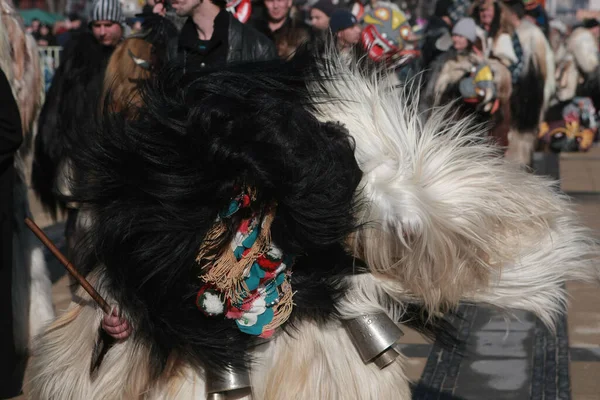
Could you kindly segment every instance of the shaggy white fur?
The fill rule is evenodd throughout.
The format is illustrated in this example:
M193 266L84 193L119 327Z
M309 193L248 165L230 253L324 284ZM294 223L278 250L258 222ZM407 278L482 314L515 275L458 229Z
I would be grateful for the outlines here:
M324 121L338 121L346 125L356 142L356 156L364 175L359 194L367 204L359 219L368 226L355 236L355 250L377 277L398 286L392 292L407 293L423 302L432 312L454 306L462 299L488 302L501 306L531 309L549 324L565 298L559 284L566 279L598 280L600 273L593 260L598 256L598 248L588 232L577 223L567 197L557 193L550 181L528 173L502 159L494 147L480 139L477 128L467 120L450 123L451 106L434 109L427 121L422 121L415 108L399 97L401 93L377 76L365 77L350 65L330 56L328 68L338 77L313 88L316 99L323 96L322 85L333 99L317 104L317 116ZM521 289L522 283L529 285L528 292Z
M598 41L588 29L581 27L574 30L569 37L567 41L567 51L572 54L578 67L585 73L591 73L597 68L600 63L598 56Z
M31 399L130 399L142 397L149 400L188 400L205 398L204 373L181 363L174 356L169 368L158 381L150 381L148 367L149 348L133 338L118 343L109 351L95 376L91 378L89 372L91 357L103 314L83 291L76 293L81 302L72 304L68 311L54 322L39 339L30 364L30 380L27 384L27 390ZM411 399L408 381L403 371L404 357L400 356L395 363L381 371L373 364L364 365L344 329L339 322L320 327L311 322L303 322L289 334L282 331L271 341L258 347L252 355L256 361L251 369L252 400L265 400L346 399L350 400ZM362 305L362 309L377 308L376 304ZM248 395L238 400L250 400ZM374 302L365 298L358 301Z
M251 379L253 387L254 400L299 400L312 399L335 400L339 399L358 400L371 400L390 399L407 400L411 398L408 382L403 370L404 357L400 356L395 363L382 370L372 364L365 365L362 361L341 324L336 322L326 326L319 326L310 322L303 322L296 331L291 331L289 335L282 332L270 343L259 347L256 356L257 362L252 371Z
M30 287L29 316L30 340L42 332L44 326L50 322L55 316L52 301L52 285L42 249L41 244L31 250L31 274Z
M103 400L145 398L154 400L193 399L205 398L205 386L201 371L194 372L173 357L163 375L156 381L151 380L149 369L150 348L133 337L125 341L117 342L106 355L98 371L91 378L90 373L91 359L103 316L103 312L81 288L75 295L77 302L72 303L67 311L46 328L45 332L37 338L29 367L29 379L26 383L26 391L31 399L93 399ZM96 278L90 277L90 282L95 282Z

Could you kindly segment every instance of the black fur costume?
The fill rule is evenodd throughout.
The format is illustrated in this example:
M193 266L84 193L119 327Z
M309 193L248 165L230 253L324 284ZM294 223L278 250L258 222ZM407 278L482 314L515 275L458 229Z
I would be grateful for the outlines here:
M58 207L63 210L66 204L57 197L57 181L61 166L67 155L71 155L73 151L68 145L67 137L76 133L86 123L97 114L101 95L105 69L113 48L100 45L91 33L86 32L73 37L63 51L61 64L55 74L39 118L39 131L36 137L32 170L32 186L47 211L55 218Z
M532 59L531 64L519 77L517 81L513 86L513 90L511 98L511 119L513 127L520 132L536 132L538 128L544 100L544 86L545 82L541 79L540 67Z
M340 125L319 123L305 108L306 96L300 89L291 90L285 81L292 78L284 63L269 63L207 74L192 72L183 75L175 68L161 73L157 80L143 90L144 107L133 122L118 115L107 116L98 130L81 135L73 155L74 168L88 172L74 186L74 199L92 210L95 219L93 228L87 238L90 250L79 264L87 273L101 264L106 266L102 282L130 316L136 328L136 339L152 341L158 373L172 350L184 353L193 364L201 360L222 367L225 360L238 365L243 362L249 337L238 330L232 320L205 317L195 306L194 298L201 284L198 267L194 260L206 233L213 225L218 214L230 201L236 184L247 184L258 189L260 205L277 200L277 213L271 229L273 240L282 250L299 256L294 267L292 287L299 292L294 298L297 312L316 308L318 317L331 315L333 302L342 285L336 275L350 272L354 262L343 249L342 241L354 228L354 194L361 175L353 155L353 144ZM227 246L237 226L231 226L230 233L221 243ZM299 80L292 85L302 87Z
M356 190L362 174L355 161L353 142L344 128L337 123L321 123L310 113L311 103L306 90L306 80L315 77L310 62L300 56L290 62L277 61L236 66L219 71L183 71L176 66L160 72L154 81L142 88L143 107L137 111L135 120L127 120L121 115L105 115L100 126L92 132L84 132L74 145L72 162L78 171L87 171L73 186L73 199L93 213L93 226L78 247L81 251L76 263L85 274L95 271L100 277L98 284L115 299L135 327L132 340L145 342L151 348L153 373L157 376L164 370L169 355L177 354L193 365L222 368L229 364L240 366L249 362L247 350L255 338L239 331L233 320L206 316L196 308L194 299L202 283L198 276L202 273L195 261L198 250L220 211L229 204L236 185L250 185L258 190L258 203L266 205L276 200L277 210L271 229L272 240L285 252L296 255L291 283L294 294L294 310L285 330L306 317L321 323L335 316L335 302L346 289L343 278L365 269L347 251L344 244L348 234L355 230ZM447 337L452 328L437 317L430 317L417 306L409 306L405 316L410 325L427 334L442 333ZM233 220L217 248L228 247L240 218Z

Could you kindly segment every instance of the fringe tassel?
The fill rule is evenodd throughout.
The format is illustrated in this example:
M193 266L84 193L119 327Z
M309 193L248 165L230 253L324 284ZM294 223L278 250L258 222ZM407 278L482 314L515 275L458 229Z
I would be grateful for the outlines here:
M247 287L246 279L254 263L272 249L271 236L271 226L275 217L276 205L272 205L266 209L265 214L253 213L252 217L241 222L249 225L248 231L244 231L244 240L259 230L256 239L253 244L245 243L251 247L244 248L246 254L242 254L238 261L236 255L242 245L235 242L225 247L221 252L217 253L215 247L222 243L222 239L227 233L227 226L220 218L207 234L196 258L197 262L205 273L200 277L203 281L221 293L222 299L225 303L238 308L240 303L255 302L256 294ZM262 327L260 337L269 337L275 329L285 323L289 318L293 310L293 294L289 278L291 272L288 270L281 285L275 289L279 292L277 303L271 306L273 313L272 321Z
M196 263L200 264L204 262L205 265L211 261L215 258L215 256L209 257L207 255L214 252L214 247L218 246L222 237L226 235L227 231L227 227L223 220L219 220L207 233L200 248L196 258Z
M204 282L214 284L217 289L224 292L226 297L230 298L235 302L240 301L248 290L244 281L244 276L246 272L258 258L269 250L271 242L270 228L274 218L275 208L271 208L269 212L264 218L261 224L254 229L260 229L259 236L247 254L243 255L241 259L237 261L232 248L226 248L214 263L207 265L211 268L202 278Z
M293 293L289 282L287 276L285 282L281 286L283 294L278 304L274 308L274 316L272 321L264 327L263 332L270 330L273 330L285 323L289 318L293 310L294 303L293 302Z

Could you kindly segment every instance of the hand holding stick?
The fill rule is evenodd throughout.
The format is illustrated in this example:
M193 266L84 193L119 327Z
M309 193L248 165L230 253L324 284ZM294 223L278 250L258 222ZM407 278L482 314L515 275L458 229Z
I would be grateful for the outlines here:
M30 218L26 218L25 223L31 230L64 266L72 276L84 289L101 308L107 315L111 315L111 308L105 300L92 286L76 269L59 250L38 226Z

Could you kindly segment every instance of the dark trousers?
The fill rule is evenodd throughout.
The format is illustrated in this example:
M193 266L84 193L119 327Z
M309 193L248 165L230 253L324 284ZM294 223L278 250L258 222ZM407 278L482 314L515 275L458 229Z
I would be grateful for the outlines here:
M22 354L16 349L14 337L14 319L12 302L13 264L13 192L15 181L15 171L11 160L5 163L0 170L0 399L13 397L19 395L21 391L26 360L26 355Z

